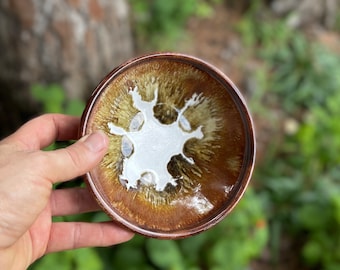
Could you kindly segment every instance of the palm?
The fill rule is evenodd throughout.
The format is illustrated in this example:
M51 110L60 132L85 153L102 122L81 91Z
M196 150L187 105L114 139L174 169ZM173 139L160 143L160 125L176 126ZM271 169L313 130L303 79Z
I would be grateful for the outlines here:
M50 202L47 206L40 214L26 234L23 236L28 238L32 249L32 261L37 259L46 253L48 246L49 242L49 238L51 234L52 224L51 209Z
M31 258L30 261L34 261L43 255L46 251L48 244L49 237L51 230L52 226L51 217L51 212L49 207L42 212L34 223L28 231L20 238L16 244L12 246L13 252L17 258Z

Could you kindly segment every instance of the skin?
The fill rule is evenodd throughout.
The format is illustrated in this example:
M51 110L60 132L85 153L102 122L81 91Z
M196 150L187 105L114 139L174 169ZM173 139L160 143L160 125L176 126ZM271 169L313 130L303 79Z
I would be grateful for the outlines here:
M79 118L57 114L47 114L34 119L28 122L12 135L0 141L0 264L2 269L25 269L33 262L45 254L53 252L84 247L99 246L109 246L127 241L133 237L133 233L112 222L96 223L74 222L52 222L52 216L60 216L100 210L98 206L86 188L76 188L52 190L52 184L60 182L64 182L84 174L97 165L106 153L108 146L108 139L104 133L96 132L82 138L72 145L66 148L53 151L40 151L45 147L56 141L77 139L79 123Z

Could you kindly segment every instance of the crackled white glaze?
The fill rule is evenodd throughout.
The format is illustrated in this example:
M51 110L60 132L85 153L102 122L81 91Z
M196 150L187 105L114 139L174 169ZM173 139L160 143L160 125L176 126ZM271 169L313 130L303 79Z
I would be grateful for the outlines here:
M173 156L180 155L190 164L194 164L194 160L183 153L184 144L190 139L195 138L199 139L203 138L202 126L193 131L190 124L183 114L186 109L197 104L202 101L202 96L195 94L186 102L183 108L177 110L178 114L177 120L170 124L162 124L154 115L153 109L156 104L157 100L158 89L156 88L154 94L154 99L150 101L144 101L140 95L137 86L129 92L133 101L134 107L140 111L130 122L129 132L115 125L111 122L107 123L111 134L123 136L122 140L123 168L120 178L121 183L126 185L127 189L133 188L137 188L139 183L145 185L153 185L157 191L163 191L168 184L176 186L178 181L168 172L167 165Z

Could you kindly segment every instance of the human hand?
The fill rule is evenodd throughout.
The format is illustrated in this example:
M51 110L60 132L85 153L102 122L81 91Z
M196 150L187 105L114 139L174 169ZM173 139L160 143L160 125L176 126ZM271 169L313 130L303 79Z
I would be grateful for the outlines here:
M54 183L66 181L86 173L99 163L107 151L108 139L102 132L96 132L79 140L74 144L66 148L53 151L43 151L39 150L56 141L76 139L79 122L79 118L57 114L47 114L30 121L24 125L16 132L0 142L0 263L1 269L25 269L33 262L46 253L91 246L108 246L129 240L134 235L129 231L125 230L112 222L98 223L72 222L52 222L52 216L59 216L99 210L98 206L86 188L78 188L51 190Z

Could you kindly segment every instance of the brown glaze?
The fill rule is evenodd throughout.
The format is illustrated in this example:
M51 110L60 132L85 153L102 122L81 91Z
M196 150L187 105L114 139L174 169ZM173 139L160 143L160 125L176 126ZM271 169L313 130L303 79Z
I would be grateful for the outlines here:
M82 118L82 136L97 130L103 130L110 138L109 150L100 165L87 174L87 181L98 202L109 215L134 231L147 236L170 239L186 237L204 231L217 223L233 209L245 191L253 171L255 152L255 139L252 121L243 98L233 83L217 69L201 60L186 55L171 53L159 53L134 59L113 70L97 87L88 102ZM193 164L188 163L181 155L174 156L167 166L168 172L174 177L178 177L176 186L168 184L164 190L158 192L154 186L140 185L136 188L128 189L119 180L122 170L124 157L121 151L122 137L111 133L108 127L110 122L128 131L130 122L138 112L129 93L137 86L142 100L150 102L156 97L153 89L158 88L157 102L153 108L154 116L160 123L169 125L177 119L179 109L183 108L188 100L195 94L200 96L200 102L194 106L188 107L183 114L190 123L192 131L202 126L203 138L199 139L195 138L188 140L184 145L183 153L194 160ZM147 152L144 158L148 158Z

